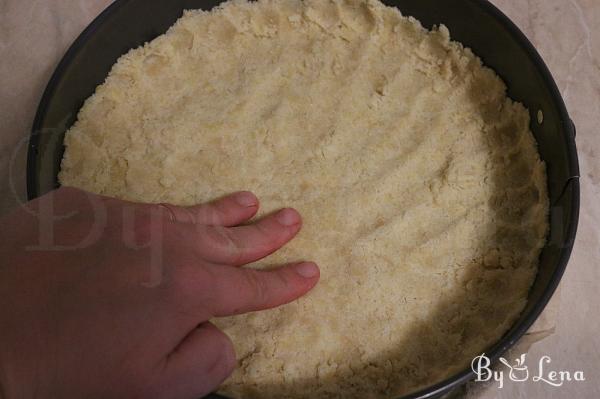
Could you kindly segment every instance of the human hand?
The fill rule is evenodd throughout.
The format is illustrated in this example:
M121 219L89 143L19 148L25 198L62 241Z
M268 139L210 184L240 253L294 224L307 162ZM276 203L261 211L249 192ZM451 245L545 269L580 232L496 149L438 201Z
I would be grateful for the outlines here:
M250 193L239 193L206 205L188 208L160 205L136 204L98 196L70 188L61 188L28 204L2 220L0 237L0 398L110 398L114 397L173 398L198 398L214 390L232 371L235 365L235 355L229 338L208 321L212 318L271 308L292 301L308 292L318 282L319 270L313 263L294 264L269 271L259 271L237 267L257 260L277 250L296 235L302 225L299 213L288 208L251 224L240 226L258 212L258 200Z

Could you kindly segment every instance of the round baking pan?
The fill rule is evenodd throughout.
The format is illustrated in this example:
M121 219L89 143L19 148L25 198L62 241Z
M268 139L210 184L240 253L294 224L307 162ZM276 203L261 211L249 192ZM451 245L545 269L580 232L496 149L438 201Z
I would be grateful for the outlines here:
M485 0L456 0L450 1L428 0L390 0L383 3L398 7L404 15L414 16L427 28L443 23L449 28L452 38L473 49L486 65L494 69L507 84L509 97L522 103L530 110L531 128L538 143L540 155L547 165L548 187L551 204L549 237L540 257L539 271L529 294L527 305L514 325L494 346L487 349L486 353L494 362L524 334L543 310L556 288L565 269L574 243L579 213L579 170L575 139L575 127L569 117L563 101L552 77L542 59L524 35L506 16ZM63 152L63 138L66 131L75 121L77 114L83 103L104 80L119 56L165 32L182 14L183 10L200 8L208 10L222 2L217 0L117 0L100 15L77 39L60 62L43 95L35 119L29 146L27 173L28 198L32 199L58 187L57 177ZM404 398L430 398L442 396L476 376L469 368L461 372Z

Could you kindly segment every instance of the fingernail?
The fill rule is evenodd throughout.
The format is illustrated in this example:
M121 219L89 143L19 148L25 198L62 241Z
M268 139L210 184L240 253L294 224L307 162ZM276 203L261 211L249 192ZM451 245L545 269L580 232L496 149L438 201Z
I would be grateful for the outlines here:
M236 202L240 205L244 207L249 207L256 206L257 204L257 200L254 194L253 194L249 192L240 192L236 194L234 198Z
M279 223L285 226L290 226L297 225L300 221L299 215L298 214L295 210L288 208L282 210L278 213L276 217Z
M296 265L295 268L296 273L305 278L312 278L316 277L319 273L319 270L316 264L311 262L307 262Z

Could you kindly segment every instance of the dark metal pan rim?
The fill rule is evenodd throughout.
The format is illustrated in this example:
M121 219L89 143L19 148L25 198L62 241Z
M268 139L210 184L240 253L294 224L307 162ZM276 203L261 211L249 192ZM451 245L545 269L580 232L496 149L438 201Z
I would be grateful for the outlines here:
M527 314L525 318L513 326L486 354L493 362L514 345L528 330L544 309L558 285L568 262L576 235L580 204L579 169L575 138L575 127L568 114L566 107L556 84L543 60L535 48L527 38L508 17L487 0L467 0L476 5L499 22L530 58L540 72L558 110L563 130L570 133L565 141L568 160L569 177L564 184L563 193L570 189L572 197L570 204L570 221L565 236L566 247L562 249L557 266L541 296ZM105 22L110 19L117 11L132 0L116 0L110 5L85 29L70 47L58 65L49 82L42 97L35 117L28 149L27 162L27 197L31 200L41 195L39 188L39 177L37 173L39 166L38 153L43 122L52 98L56 91L58 82L62 79L72 61L82 50L88 41ZM432 398L445 394L473 379L475 375L471 369L467 369L438 383L403 397L403 399ZM215 394L213 398L223 398Z

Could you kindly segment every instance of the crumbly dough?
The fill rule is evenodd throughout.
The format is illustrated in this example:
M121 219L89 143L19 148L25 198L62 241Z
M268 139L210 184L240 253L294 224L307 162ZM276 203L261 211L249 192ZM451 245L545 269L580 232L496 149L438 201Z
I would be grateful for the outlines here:
M81 110L78 121L65 137L66 150L59 179L63 184L121 198L154 203L197 204L237 190L253 190L262 201L262 214L290 205L302 213L305 225L297 238L276 254L251 266L257 268L306 259L315 260L321 266L322 280L309 295L291 304L269 311L216 320L235 343L240 365L221 391L236 398L382 398L409 392L455 373L507 331L523 308L537 269L538 255L546 237L548 205L545 168L539 158L525 107L507 98L504 83L469 50L451 39L444 25L429 32L418 21L374 0L261 0L257 2L229 1L211 12L189 11L164 35L123 56Z

